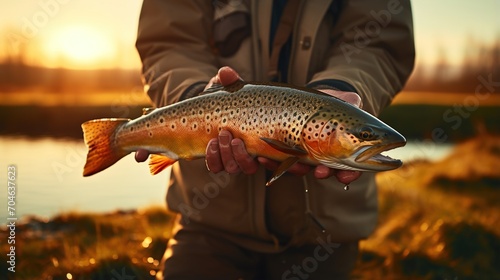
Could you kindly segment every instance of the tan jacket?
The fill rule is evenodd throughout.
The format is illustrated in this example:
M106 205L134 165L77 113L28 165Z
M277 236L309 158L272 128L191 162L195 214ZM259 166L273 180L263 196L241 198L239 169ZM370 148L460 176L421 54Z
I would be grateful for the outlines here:
M361 178L350 184L350 191L344 191L342 185L333 178L318 181L311 175L300 177L285 175L269 188L265 188L265 172L262 168L253 176L208 173L203 159L189 162L183 161L174 166L166 200L170 209L182 213L184 222L194 222L225 235L243 246L260 251L271 252L289 246L315 242L322 233L306 212L311 212L326 229L326 233L336 242L353 241L367 237L375 228L377 217L377 196L373 173L364 173ZM202 0L145 0L140 18L137 47L143 63L144 80L150 97L158 107L177 102L188 93L197 92L216 74L219 67L226 65L233 67L246 80L266 81L269 68L269 36L272 1L218 0L214 1ZM413 67L414 55L413 31L410 2L402 0L376 1L370 0L336 1L309 0L301 2L294 29L288 77L291 84L301 85L337 79L351 85L362 98L365 110L376 115L389 104L396 93L401 90ZM236 53L228 58L218 55L213 43L214 19L225 13L229 9L250 14L251 36L243 40ZM309 190L308 197L304 192L306 184Z

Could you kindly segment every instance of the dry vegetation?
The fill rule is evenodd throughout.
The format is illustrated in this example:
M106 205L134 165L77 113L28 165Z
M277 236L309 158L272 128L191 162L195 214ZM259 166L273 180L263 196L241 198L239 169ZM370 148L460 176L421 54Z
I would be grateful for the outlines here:
M374 234L367 240L362 242L358 266L353 275L355 279L500 279L500 212L498 202L500 198L500 136L484 134L458 145L452 154L438 162L419 160L410 163L398 170L379 174L380 223ZM18 230L18 240L22 239L18 251L17 279L67 279L67 273L71 273L73 279L118 279L119 275L134 276L138 279L153 279L157 270L168 239L172 221L171 216L162 208L152 208L140 211L120 212L108 214L91 214L73 213L61 214L47 222L33 218ZM6 257L4 253L0 257L0 270L5 271ZM2 230L0 238L5 241L7 232ZM2 252L6 245L2 244Z
M500 279L500 229L497 225L500 221L500 207L497 202L500 198L500 137L484 134L458 145L451 155L438 162L430 162L425 160L415 161L398 170L379 174L380 224L373 236L362 243L362 252L359 264L355 275L357 279Z

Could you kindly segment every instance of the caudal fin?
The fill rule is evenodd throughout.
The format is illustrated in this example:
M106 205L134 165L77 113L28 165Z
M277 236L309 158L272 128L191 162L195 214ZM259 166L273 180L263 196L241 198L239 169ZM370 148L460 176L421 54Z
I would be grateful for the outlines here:
M85 167L84 165L83 176L89 176L99 172L107 168L115 163L129 153L115 146L113 135L117 128L129 122L129 119L99 119L97 120L88 121L82 124L82 127L84 135L84 141L88 148L88 152Z

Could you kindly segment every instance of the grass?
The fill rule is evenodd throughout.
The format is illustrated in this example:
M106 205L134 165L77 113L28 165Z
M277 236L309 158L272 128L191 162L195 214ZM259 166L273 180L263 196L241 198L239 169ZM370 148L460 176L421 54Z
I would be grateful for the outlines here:
M379 187L380 219L378 228L372 236L361 243L361 256L354 275L356 279L500 279L500 230L497 226L500 222L500 207L497 203L500 199L500 152L500 137L484 134L458 145L452 154L439 162L417 161L406 165L401 169L390 172L380 173L377 178Z
M379 225L370 238L361 242L358 263L352 279L500 279L500 207L498 203L500 199L500 136L483 134L458 145L448 157L436 162L421 160L412 162L395 171L380 173L377 177L379 188ZM69 273L72 279L118 279L125 275L139 279L154 279L169 236L172 223L172 215L159 206L143 210L102 214L74 213L63 213L46 222L33 218L17 229L18 250L17 279L68 279ZM0 256L0 270L6 271L6 253ZM7 232L3 229L0 233L1 240L6 240ZM7 245L2 243L1 249L6 251Z
M172 216L162 207L153 207L144 210L104 214L70 213L61 214L46 222L34 218L18 228L16 237L17 241L16 248L17 252L16 279L111 279L123 275L134 276L138 279L153 279L157 271L169 237L172 223ZM7 271L6 255L2 253L0 267L1 271ZM6 240L6 232L2 230L2 240ZM6 249L6 245L2 243L2 250Z

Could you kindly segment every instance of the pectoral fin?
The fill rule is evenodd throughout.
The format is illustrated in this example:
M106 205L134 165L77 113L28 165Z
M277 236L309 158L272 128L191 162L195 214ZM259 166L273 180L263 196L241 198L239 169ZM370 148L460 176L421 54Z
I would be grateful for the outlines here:
M269 186L281 176L293 165L297 162L298 162L299 158L297 157L290 157L288 158L280 164L280 165L275 171L273 175L270 180L266 183L266 186Z
M275 149L281 152L292 155L297 157L304 156L308 154L305 150L298 146L290 146L283 142L274 139L261 137L260 139L264 141L269 145Z
M177 160L172 159L163 155L152 154L150 158L149 164L150 172L153 176L159 173L169 166L175 163Z

